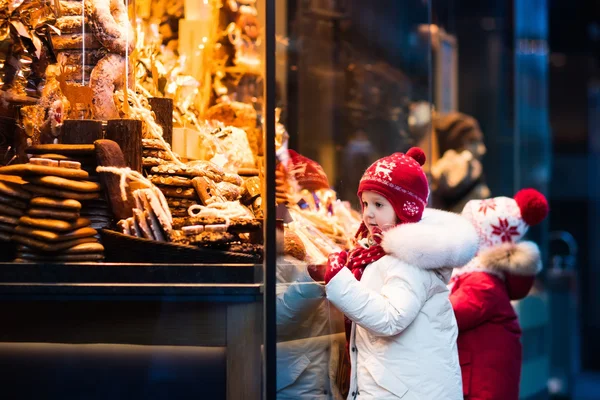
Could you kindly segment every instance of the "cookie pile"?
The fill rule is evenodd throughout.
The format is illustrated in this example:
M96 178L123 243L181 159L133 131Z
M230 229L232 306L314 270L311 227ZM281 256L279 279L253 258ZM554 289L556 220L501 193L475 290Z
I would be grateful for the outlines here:
M242 194L242 178L235 174L225 173L222 169L212 163L204 161L197 161L183 165L173 164L175 163L159 165L151 168L151 174L147 178L159 188L164 195L174 217L182 217L187 216L189 207L195 205L206 205L216 202L233 201L239 199Z
M168 144L158 139L150 139L146 138L142 140L142 165L145 170L149 170L151 168L159 165L168 164L174 161L172 156L165 146L169 146ZM176 156L178 154L172 153Z
M25 214L31 194L27 191L23 189L23 185L27 182L16 176L4 175L0 175L0 241L11 242L11 238L15 231L19 218Z
M95 156L94 147L90 145L62 145L39 145L28 148L27 151L36 154L32 160L35 160L46 165L55 165L60 162L63 165L71 165L84 171L88 174L86 181L93 185L99 191L101 186L99 176L96 171L97 163ZM82 196L81 194L72 198L81 202L80 216L90 220L92 228L99 230L110 227L112 223L113 217L104 195L100 193Z
M67 262L98 261L103 259L103 246L98 242L96 230L91 227L91 220L81 217L82 201L99 199L101 189L99 184L88 180L89 174L81 168L81 164L75 161L55 158L61 157L33 157L28 164L13 165L0 168L0 175L10 175L23 179L22 189L30 193L31 199L15 227L11 240L19 244L16 261L50 261Z

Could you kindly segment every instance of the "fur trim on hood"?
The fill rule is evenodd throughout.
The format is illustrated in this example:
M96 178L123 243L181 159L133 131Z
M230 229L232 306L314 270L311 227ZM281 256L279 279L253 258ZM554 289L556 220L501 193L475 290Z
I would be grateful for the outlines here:
M542 268L541 258L539 248L535 243L528 241L523 241L516 244L510 243L506 243L483 250L478 255L480 265L486 269L522 276L533 276L540 272Z
M466 266L458 270L454 270L453 277L457 277L465 274L482 272L494 275L504 281L508 295L511 300L519 300L527 296L534 284L536 274L541 271L542 265L539 248L535 243L527 241L523 241L516 244L512 243L506 243L483 250Z
M439 210L427 208L424 212L421 221L414 223L408 223L399 225L384 233L382 246L386 253L406 263L420 268L433 270L457 268L465 265L474 257L478 250L479 242L477 233L473 225L465 218L457 214Z

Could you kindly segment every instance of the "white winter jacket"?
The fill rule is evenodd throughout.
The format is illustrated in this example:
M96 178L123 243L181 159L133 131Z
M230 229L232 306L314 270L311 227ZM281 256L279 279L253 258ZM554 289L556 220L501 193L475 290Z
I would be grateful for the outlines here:
M349 269L344 268L326 286L327 298L353 321L350 342L350 354L352 369L349 399L462 400L462 382L456 342L458 330L446 285L454 268L464 265L474 256L478 248L478 237L472 225L461 216L438 210L426 209L420 222L400 225L385 233L382 244L387 255L366 267L361 281L357 281Z

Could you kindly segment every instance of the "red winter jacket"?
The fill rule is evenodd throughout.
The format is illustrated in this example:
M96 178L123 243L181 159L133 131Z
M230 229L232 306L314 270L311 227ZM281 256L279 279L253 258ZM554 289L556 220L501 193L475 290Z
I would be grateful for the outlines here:
M539 250L535 244L530 242L522 242L515 245L510 243L484 250L465 267L456 271L451 283L450 299L453 306L459 330L459 335L457 340L463 383L464 398L470 400L518 400L522 355L522 350L520 342L521 330L514 310L510 301L524 298L532 287L535 275L541 268Z

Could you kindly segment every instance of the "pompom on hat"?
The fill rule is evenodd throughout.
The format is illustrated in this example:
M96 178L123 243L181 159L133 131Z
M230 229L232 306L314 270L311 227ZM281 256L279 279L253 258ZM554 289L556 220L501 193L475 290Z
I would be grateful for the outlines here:
M357 195L362 203L362 193L366 191L373 191L385 197L392 205L398 218L403 222L418 222L421 218L429 197L429 187L427 178L421 167L426 162L426 156L420 148L412 147L406 154L396 153L380 159L368 167L360 181Z
M506 243L516 243L525 235L529 227L541 223L549 211L548 203L544 195L534 189L528 188L519 191L513 198L505 197L499 197L482 200L471 200L464 207L462 215L471 221L477 230L480 238L480 250Z

